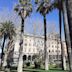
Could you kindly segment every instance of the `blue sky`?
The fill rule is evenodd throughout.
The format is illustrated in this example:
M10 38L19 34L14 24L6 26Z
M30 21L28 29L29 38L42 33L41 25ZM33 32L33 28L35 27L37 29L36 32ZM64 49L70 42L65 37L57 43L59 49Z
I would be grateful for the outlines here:
M18 0L0 0L0 22L4 22L3 21L11 19L17 27L18 26L20 25L20 19L14 11L14 8L17 3L18 5ZM30 30L28 29L32 29L31 28L34 23L36 24L41 23L42 26L43 24L43 18L39 13L33 12L30 17L26 19L25 25L26 27L25 28L26 30L24 31L29 32ZM59 11L55 10L53 12L48 14L47 17L47 24L50 24L50 26L53 22L55 25L56 28L57 26L56 30L58 30L58 17L57 12ZM31 31L32 33L32 30Z
M15 5L18 4L18 0L0 0L0 22L3 22L7 20L10 20L14 23L17 28L20 27L21 21L21 19L20 18L14 10ZM28 17L25 21L25 32L28 33L34 33L33 29L34 31L34 27L33 27L35 24L36 28L36 33L40 35L42 32L43 34L43 16L42 16L38 13L34 11L30 16L31 17ZM52 30L56 32L59 32L59 30L58 26L59 28L58 23L59 25L58 18L58 10L56 9L55 11L54 9L51 13L47 14L46 18L47 20L47 31L51 31ZM35 8L34 6L33 11ZM52 28L52 26L53 26L53 27ZM63 31L63 30L62 29L62 31Z

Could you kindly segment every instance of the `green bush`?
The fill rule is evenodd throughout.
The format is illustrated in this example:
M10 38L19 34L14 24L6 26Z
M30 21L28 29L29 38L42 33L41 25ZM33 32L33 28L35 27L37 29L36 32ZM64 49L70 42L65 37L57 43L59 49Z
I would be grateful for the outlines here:
M49 68L52 69L61 68L61 64L49 64Z
M36 68L40 68L40 63L35 61L34 63L35 67Z
M27 61L26 66L30 66L30 62L28 62Z
M57 65L55 64L49 64L49 68L52 69L53 68L57 68Z

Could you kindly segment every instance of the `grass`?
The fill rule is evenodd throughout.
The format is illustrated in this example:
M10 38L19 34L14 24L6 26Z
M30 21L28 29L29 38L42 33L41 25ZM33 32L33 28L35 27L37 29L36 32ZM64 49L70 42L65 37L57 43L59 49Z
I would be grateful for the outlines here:
M38 69L24 69L24 71L35 72L68 72L68 71L56 70L49 70L49 71Z
M47 71L43 69L36 69L30 66L30 67L23 68L23 72L67 72L69 71L64 71L60 69L62 68L49 68L51 69ZM12 70L9 72L17 72L17 68L15 67L13 67L9 70Z
M37 69L28 69L24 68L23 71L24 72L67 72L69 71L65 71L58 69L53 69L46 71L47 70ZM9 72L17 72L17 70L12 70Z
M58 69L54 69L46 71L47 70L37 69L25 69L25 67L23 71L26 72L67 72L69 71L65 71ZM11 72L16 72L16 70L12 70Z

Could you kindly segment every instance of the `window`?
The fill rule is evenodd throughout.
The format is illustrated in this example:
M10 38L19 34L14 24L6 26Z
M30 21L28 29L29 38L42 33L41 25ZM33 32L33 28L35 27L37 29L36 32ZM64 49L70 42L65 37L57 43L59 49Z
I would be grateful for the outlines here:
M54 50L51 51L54 52Z
M53 42L52 43L53 45Z
M31 43L31 40L30 41Z
M37 43L35 42L34 41L33 46L36 46Z
M49 46L50 48L50 45Z
M35 44L32 45L35 46Z
M26 52L26 47L24 51Z
M56 47L59 48L59 46Z
M60 53L60 50L57 51Z
M29 48L29 53L31 50L31 48Z
M49 51L50 53L50 50Z
M36 57L36 55L33 55L32 58L33 61Z
M41 43L43 43L42 40Z
M23 57L24 62L26 60L27 56L25 54Z
M31 60L31 56L29 54L28 59L29 60Z
M24 40L27 41L27 39Z
M54 47L57 48L57 46Z
M35 52L35 49L33 49L33 52Z
M37 51L39 51L39 48L37 48Z
M53 39L53 36L50 37Z
M38 42L40 42L39 39Z
M48 37L50 38L50 34Z
M59 41L58 44L60 43Z
M27 43L25 43L25 46L27 46Z
M27 38L27 36L24 37Z
M59 59L61 59L61 55L59 55Z
M30 42L29 45L30 46L31 46Z
M52 44L52 49L54 47Z
M57 50L56 51L57 53Z
M55 55L53 55L53 59L55 59Z

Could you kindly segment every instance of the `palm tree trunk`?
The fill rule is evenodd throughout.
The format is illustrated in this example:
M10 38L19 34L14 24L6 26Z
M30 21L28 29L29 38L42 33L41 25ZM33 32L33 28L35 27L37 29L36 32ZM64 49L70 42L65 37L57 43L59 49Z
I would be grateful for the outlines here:
M8 55L6 51L4 58L3 63L2 67L3 66L4 69L7 64L7 57Z
M22 67L23 69L23 40L24 28L24 19L22 18L21 31L21 37L20 44L19 55L19 59L17 72L22 72L23 71Z
M72 72L72 57L71 44L70 38L69 29L68 23L67 12L65 2L63 2L63 19L64 27L65 37L67 49L67 51L69 63L70 72Z
M4 38L2 48L1 59L1 67L2 65L3 57L4 55L4 51L3 53L5 42L6 38L6 34L4 34Z
M72 0L66 0L67 13L68 19L69 28L71 41L71 51L72 49Z
M9 51L9 47L11 49L10 45L11 46L12 45L12 41L14 41L10 39L7 45L7 46L4 57L3 63L2 67L3 66L4 69L7 64L7 59Z
M46 16L44 14L44 48L45 60L45 70L48 70L48 55L46 42L47 42L47 38L46 35L47 37L46 32L47 34L46 29Z
M66 65L66 61L65 58L63 45L62 40L62 21L61 16L62 18L61 14L61 10L59 8L59 24L60 34L60 38L61 50L61 57L62 65L61 63L62 67L62 70L66 70L66 66L64 65Z
M59 61L59 54L58 49L59 51L58 46L59 46L58 43L59 41L57 36L57 61Z

